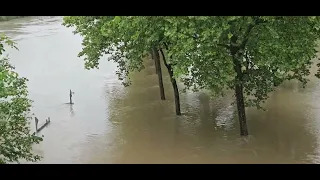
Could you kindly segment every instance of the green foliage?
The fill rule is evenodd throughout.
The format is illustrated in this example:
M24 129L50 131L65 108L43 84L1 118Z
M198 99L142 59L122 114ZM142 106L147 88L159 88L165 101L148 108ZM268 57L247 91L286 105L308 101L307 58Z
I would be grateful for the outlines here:
M177 17L155 16L75 16L65 17L64 24L69 27L76 27L75 33L79 33L84 37L83 44L84 48L78 56L85 56L86 68L98 68L100 57L107 53L112 55L109 59L118 63L118 72L120 80L128 77L129 73L143 68L141 59L148 54L148 50L152 47L166 49L168 63L173 66L175 77L182 77L186 86L196 91L200 89L210 89L216 95L222 95L228 89L235 89L236 84L242 84L244 90L246 105L261 108L260 104L268 98L268 93L272 91L285 80L297 79L305 85L312 61L316 54L315 48L319 37L319 17L311 16L205 16L181 16ZM240 71L236 72L235 66L240 67Z
M221 94L224 89L235 89L236 83L242 83L246 97L246 105L260 107L260 103L266 100L269 92L286 80L297 79L305 85L307 82L306 76L310 74L309 70L312 63L311 59L317 55L315 49L319 35L319 17L296 16L294 17L284 16L266 17L262 16L200 17L170 17L167 21L171 23L168 33L172 46L169 53L174 56L176 73L186 74L190 73L190 77L185 79L186 86L200 89L204 88L213 90L216 94ZM233 69L238 62L241 67L241 78L236 78L237 73Z
M105 53L110 55L109 59L119 64L117 73L120 80L126 80L124 85L128 85L129 79L128 79L130 72L139 71L144 68L142 60L145 57L149 55L149 52L152 47L159 49L164 41L164 34L163 17L130 16L68 16L64 18L64 25L68 27L75 27L74 33L78 33L83 36L84 39L82 44L83 48L79 55L80 57L84 55L85 65L87 69L98 68L100 59Z
M120 29L116 25L119 21L120 16L116 18L109 16L65 16L63 24L68 27L75 27L74 33L79 34L84 38L82 43L83 47L82 51L77 55L80 57L84 57L86 69L99 68L99 61L101 57L105 54L110 54L108 61L112 60L118 64L118 69L117 73L120 80L127 80L123 82L124 85L128 85L128 79L127 79L130 72L130 69L134 69L134 64L130 64L130 62L125 58L128 56L125 52L127 48L122 40L125 38L121 36L122 31L116 32ZM110 27L110 31L108 31L105 36L102 32L102 28L108 26ZM138 64L141 66L137 69L142 69L142 65ZM140 62L141 60L137 61Z
M28 95L26 83L27 79L18 76L18 74L14 71L14 67L10 65L7 57L3 56L4 50L4 44L8 44L12 47L15 47L13 42L6 37L1 35L0 40L0 164L4 163L17 162L22 159L29 161L36 161L40 159L40 156L32 154L32 145L35 143L39 143L42 139L34 134L30 135L29 118L29 113L31 105L31 101L27 97Z

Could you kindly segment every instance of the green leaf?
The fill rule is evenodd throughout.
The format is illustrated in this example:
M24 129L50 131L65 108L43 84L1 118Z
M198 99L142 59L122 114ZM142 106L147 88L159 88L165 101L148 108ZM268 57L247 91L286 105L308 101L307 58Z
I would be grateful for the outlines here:
M116 23L119 23L121 21L121 17L119 16L115 16L113 21Z

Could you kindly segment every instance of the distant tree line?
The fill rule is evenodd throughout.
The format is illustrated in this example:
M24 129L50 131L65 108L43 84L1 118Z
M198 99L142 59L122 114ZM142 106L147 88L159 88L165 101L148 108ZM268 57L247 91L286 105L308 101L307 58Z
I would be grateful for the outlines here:
M26 16L0 16L0 21L6 21L14 19L24 17L28 17Z

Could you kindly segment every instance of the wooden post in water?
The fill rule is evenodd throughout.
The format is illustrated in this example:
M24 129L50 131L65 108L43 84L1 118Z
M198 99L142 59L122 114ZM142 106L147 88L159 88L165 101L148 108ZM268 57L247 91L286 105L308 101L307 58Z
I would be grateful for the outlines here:
M50 123L50 118L49 116L48 119L46 119L45 125L44 123L39 129L38 128L36 132L38 133L39 132Z
M39 121L37 117L35 117L35 121L36 131L38 131L38 123Z
M69 93L70 100L70 104L73 104L72 99L72 92L70 88L70 95Z

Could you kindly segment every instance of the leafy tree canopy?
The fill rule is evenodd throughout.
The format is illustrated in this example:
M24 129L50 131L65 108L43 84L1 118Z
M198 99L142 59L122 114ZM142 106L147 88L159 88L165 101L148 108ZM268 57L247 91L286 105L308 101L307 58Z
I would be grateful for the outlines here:
M224 17L220 16L218 17L174 17L166 19L171 23L166 32L172 44L169 54L174 55L175 67L175 73L180 74L191 74L190 78L185 79L186 84L190 87L203 88L210 89L219 94L226 89L234 89L237 82L242 84L247 98L246 105L260 107L260 103L267 99L268 93L273 90L274 86L278 86L285 80L297 79L305 85L307 82L306 76L310 74L309 70L313 59L316 55L317 40L319 39L319 17L296 16L292 17L286 16L234 16ZM240 82L234 80L236 73L234 69L235 62L232 58L233 52L241 67L242 77ZM234 49L230 48L233 45Z
M35 143L39 143L42 139L34 134L30 134L29 119L29 113L31 105L31 101L27 97L28 95L26 83L27 79L18 76L18 74L14 71L14 67L9 63L8 57L4 56L3 53L5 52L4 45L5 44L15 47L13 42L6 37L1 35L0 40L0 164L14 162L18 162L23 159L29 161L36 161L40 159L40 156L32 154L32 145Z
M118 63L120 80L126 78L130 72L143 69L142 58L148 54L148 49L155 47L157 49L166 49L168 62L173 69L175 77L182 77L187 88L191 88L196 91L200 89L209 89L216 95L223 95L226 90L230 89L235 91L238 113L242 135L247 135L245 106L254 106L261 109L261 104L268 98L268 94L284 81L295 79L306 85L311 66L316 55L317 40L319 39L320 17L312 16L181 16L177 17L159 16L155 17L141 16L110 16L106 17L98 16L65 17L65 26L75 26L76 32L84 37L83 43L84 47L79 56L85 55L86 66L90 68L97 67L101 56L106 53L112 54L111 59Z

